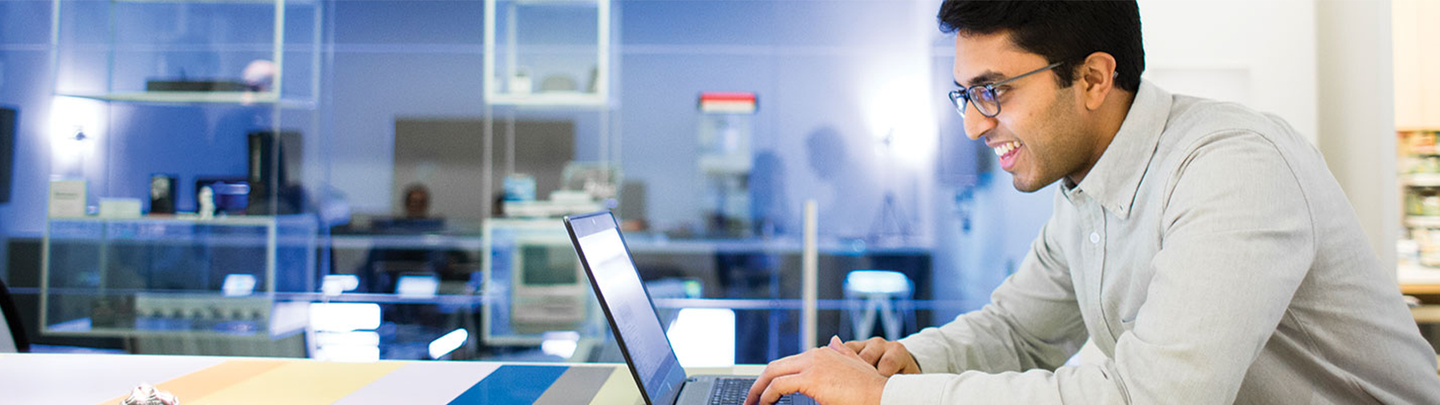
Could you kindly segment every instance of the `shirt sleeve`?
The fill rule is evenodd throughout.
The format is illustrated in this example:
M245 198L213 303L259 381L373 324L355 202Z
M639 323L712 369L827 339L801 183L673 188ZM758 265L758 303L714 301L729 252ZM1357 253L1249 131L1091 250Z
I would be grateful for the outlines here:
M961 371L955 365L976 363L958 354L993 349L997 343L971 343L978 349L968 349L964 339L948 339L950 352L933 349L937 335L964 335L975 328L947 325L919 340L917 359L945 352L952 363L930 363L950 368L921 370L951 374L896 375L887 382L881 403L974 403L1087 404L1161 403L1232 404L1247 372L1277 327L1313 260L1315 239L1311 214L1304 192L1287 161L1269 140L1252 132L1238 131L1207 136L1194 144L1169 177L1162 216L1162 248L1150 262L1153 272L1144 303L1117 340L1113 358L1102 363L1018 372ZM993 335L970 339L1014 340Z

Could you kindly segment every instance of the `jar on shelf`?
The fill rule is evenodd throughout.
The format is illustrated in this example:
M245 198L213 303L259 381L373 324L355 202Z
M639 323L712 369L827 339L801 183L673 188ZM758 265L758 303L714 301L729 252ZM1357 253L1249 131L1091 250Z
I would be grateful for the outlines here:
M1430 230L1426 228L1413 228L1411 231L1411 237L1417 246L1418 250L1418 261L1422 266L1435 267L1440 266L1440 246L1437 246L1436 241L1432 239L1432 235Z
M1428 195L1423 197L1422 202L1422 215L1427 216L1440 216L1440 196L1434 195Z
M1420 155L1436 154L1436 132L1432 131L1403 131L1398 133L1400 145L1405 154Z

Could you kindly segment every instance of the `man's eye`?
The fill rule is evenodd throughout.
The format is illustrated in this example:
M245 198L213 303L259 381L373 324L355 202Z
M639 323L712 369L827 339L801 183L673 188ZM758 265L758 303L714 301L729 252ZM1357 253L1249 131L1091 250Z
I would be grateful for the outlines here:
M1001 87L997 87L994 89L994 93L995 93L997 97L1001 96L1008 92L1011 89L1007 86L1003 86Z

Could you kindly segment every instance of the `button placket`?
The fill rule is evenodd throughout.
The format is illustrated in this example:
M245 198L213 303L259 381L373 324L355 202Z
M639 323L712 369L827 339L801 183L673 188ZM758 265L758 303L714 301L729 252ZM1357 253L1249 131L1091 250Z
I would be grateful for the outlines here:
M1096 200L1084 207L1085 225L1090 232L1086 237L1090 243L1085 250L1089 252L1086 258L1086 265L1089 269L1087 278L1091 309L1097 314L1100 324L1092 336L1101 347L1113 350L1117 337L1109 327L1109 314L1105 313L1104 305L1105 251L1104 246L1101 242L1104 238L1105 215L1104 207Z

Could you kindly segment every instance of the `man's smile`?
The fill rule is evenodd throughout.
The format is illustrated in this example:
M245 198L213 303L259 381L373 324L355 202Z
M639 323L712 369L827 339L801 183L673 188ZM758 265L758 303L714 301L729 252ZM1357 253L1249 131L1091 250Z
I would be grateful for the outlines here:
M1018 154L1022 148L1023 144L1018 141L1011 141L990 145L993 151L999 158L1002 169L1009 171L1013 168Z

